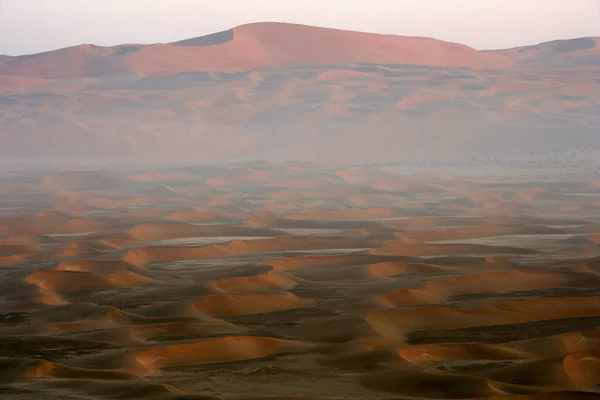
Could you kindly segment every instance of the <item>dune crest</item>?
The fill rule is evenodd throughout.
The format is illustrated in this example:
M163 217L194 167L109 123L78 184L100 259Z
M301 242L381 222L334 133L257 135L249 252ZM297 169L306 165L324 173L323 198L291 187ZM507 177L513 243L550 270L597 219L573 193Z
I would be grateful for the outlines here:
M136 362L145 368L151 373L160 368L179 365L221 363L257 358L278 354L302 350L307 348L306 344L300 342L287 340L268 338L238 336L240 337L229 337L194 343L153 348L135 353L134 358Z
M504 67L511 64L511 60L506 56L490 53L483 53L463 45L427 38L374 34L283 23L266 23L244 24L226 33L228 40L211 40L211 36L186 40L170 44L160 44L141 46L106 47L83 45L40 54L33 60L23 57L17 57L10 63L0 62L0 75L18 75L45 78L67 78L124 73L135 73L142 76L159 76L195 71L241 71L290 66L340 64L350 64L363 62L463 67Z

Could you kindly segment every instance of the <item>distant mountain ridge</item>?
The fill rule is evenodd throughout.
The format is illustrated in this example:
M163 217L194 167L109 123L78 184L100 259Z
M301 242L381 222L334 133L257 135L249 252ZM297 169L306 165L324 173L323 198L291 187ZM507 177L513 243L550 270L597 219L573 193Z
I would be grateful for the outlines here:
M504 50L479 51L463 45L426 38L374 34L279 23L256 23L205 36L164 44L127 44L111 47L82 45L45 53L15 57L0 56L0 158L116 158L206 161L245 159L374 162L453 158L483 154L493 155L600 148L600 39L594 38L563 40Z

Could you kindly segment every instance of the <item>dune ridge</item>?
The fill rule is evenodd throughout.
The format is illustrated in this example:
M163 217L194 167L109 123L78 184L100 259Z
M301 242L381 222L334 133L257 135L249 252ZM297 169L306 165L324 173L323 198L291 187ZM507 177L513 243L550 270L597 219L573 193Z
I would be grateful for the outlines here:
M34 57L16 57L9 63L0 61L0 74L49 78L68 78L123 73L133 73L143 76L159 76L194 71L237 71L298 65L346 64L363 62L470 67L501 67L510 65L511 61L505 56L480 52L463 45L426 38L373 34L282 23L256 23L239 26L233 29L231 40L207 46L190 45L193 41L198 42L201 38L170 44L158 44L145 46L109 47L82 45L45 53Z
M161 262L168 261L226 257L271 252L316 250L327 249L361 249L379 246L376 242L366 240L352 239L314 238L309 239L294 237L284 237L282 238L274 238L251 240L234 240L224 245L212 245L196 248L181 248L153 247L137 248L126 253L123 260L138 266L142 266L149 262Z

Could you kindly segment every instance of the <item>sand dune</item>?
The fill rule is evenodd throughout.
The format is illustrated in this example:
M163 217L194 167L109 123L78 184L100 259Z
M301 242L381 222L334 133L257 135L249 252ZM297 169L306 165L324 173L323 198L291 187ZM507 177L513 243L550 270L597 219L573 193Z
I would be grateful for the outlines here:
M36 61L24 57L17 58L11 63L0 63L0 74L52 78L61 78L133 73L143 76L167 75L191 71L242 71L272 67L299 65L349 64L362 62L471 67L502 67L512 64L508 58L490 53L483 53L462 45L425 38L372 34L281 23L255 23L234 28L232 40L218 45L210 46L185 45L185 41L178 44L161 44L131 47L131 51L87 45L73 47L43 54Z
M8 237L0 240L0 243L4 246L24 246L35 247L44 244L50 244L56 241L49 237L36 234L19 234L17 235Z
M128 231L128 235L135 240L146 241L151 241L165 239L191 237L204 237L219 236L223 237L232 236L238 236L247 237L252 236L263 237L265 236L270 237L281 236L280 232L268 229L257 229L253 227L218 226L202 225L170 224L146 224L136 226Z
M291 337L300 340L322 343L340 344L344 344L348 343L353 344L363 339L372 339L375 333L370 325L361 318L351 315L349 316L336 316L320 320L312 321L291 328L285 331L287 337Z
M570 399L598 397L600 346L600 316L598 242L600 215L592 205L600 201L597 179L532 179L511 172L510 177L465 178L413 172L414 166L403 166L401 175L384 169L321 167L299 163L240 162L229 165L176 167L147 171L58 173L41 171L0 173L5 186L0 205L0 398L27 398L263 400L388 398L475 399ZM336 86L345 102L357 101L364 89L354 90L342 80L355 79L370 88L376 73L399 74L394 66L354 66L344 71L319 74L308 68L304 80ZM215 73L205 78L207 91L217 79L224 87L236 78L238 95L251 99L254 90L267 90L273 71L264 70L251 76ZM319 92L291 80L288 91L313 96ZM457 82L472 74L482 83L489 72L464 70ZM383 79L371 89L380 94L387 86ZM171 46L207 47L203 41ZM251 79L256 87L246 91L244 80ZM165 94L145 88L148 97ZM418 76L421 68L400 71ZM559 211L564 205L580 206Z
M582 221L561 219L543 218L524 215L519 216L513 215L494 215L490 216L444 216L422 217L416 217L401 221L393 225L401 226L426 228L441 227L447 226L454 227L479 226L479 228L473 227L472 230L482 230L484 226L489 226L489 229L502 229L501 226L513 226L522 225L545 226L550 231L552 226L579 224L583 223ZM500 227L495 226L500 224Z
M105 260L83 259L77 259L75 260L65 261L59 264L57 268L58 270L67 271L75 271L95 273L102 273L124 271L130 270L136 268L135 266L121 260Z
M391 392L399 395L420 398L436 399L457 398L483 398L490 397L499 393L492 389L485 378L460 375L454 375L435 372L424 372L411 369L406 370L381 372L372 374L364 378L364 384L369 387Z
M203 210L198 211L182 211L170 213L165 219L169 221L188 222L216 221L223 220L230 220L241 219L241 217L234 214L227 213L214 210Z
M399 351L399 355L404 359L413 364L422 365L430 365L439 362L447 361L484 360L492 361L495 360L524 360L534 358L534 356L526 351L503 346L477 343L463 343L457 344L449 343L447 344L441 344L414 346L403 349Z
M256 218L252 219L247 222L248 226L254 228L287 229L356 229L372 228L380 226L377 223L369 221L324 221L304 219L291 219L268 217L261 218Z
M89 255L95 255L102 254L108 248L112 250L115 248L112 246L108 246L104 243L92 242L73 242L70 246L63 251L62 256L65 257L79 257Z
M378 243L355 239L303 238L285 237L281 238L249 240L234 240L224 245L213 245L197 248L165 248L153 247L137 248L126 253L124 260L138 266L142 266L149 262L159 262L208 258L215 258L272 252L297 251L333 249L361 249L378 246Z
M312 305L313 301L306 299L301 299L290 293L285 295L251 294L235 294L210 296L193 303L194 307L206 315L214 317L255 314L285 310L298 307L303 307Z
M413 241L426 242L431 242L445 240L452 240L471 239L481 237L487 237L511 235L532 235L555 234L563 234L567 232L563 229L553 228L545 226L501 225L492 226L486 225L484 226L471 226L445 229L437 231L427 230L429 231L405 232L397 235L398 237Z
M392 255L415 256L421 257L426 256L454 255L467 254L479 255L486 254L496 254L500 255L513 254L531 254L536 253L529 249L517 247L465 244L398 244L391 247L381 248L371 250L370 253L376 255Z
M425 161L473 164L472 172L492 168L499 159L510 169L513 158L530 160L530 154L555 168L553 149L564 149L585 165L586 151L599 147L596 136L598 96L596 77L597 38L572 39L560 45L548 43L536 50L478 51L462 45L425 38L380 35L278 23L256 23L233 28L227 42L196 38L169 44L102 46L84 45L33 55L0 58L3 104L0 125L4 137L12 139L0 151L5 159L43 158L93 160L113 159L143 161L147 166L166 161L221 161L239 157L283 162L291 160L322 161L356 165L387 162L414 163ZM340 176L297 175L305 166L299 163L287 165L286 176L275 177L261 170L202 169L198 183L212 182L215 189L262 182L294 188L299 193L309 186L360 182ZM127 171L119 175L109 171L95 171L99 191L119 187L165 194L186 186L190 173L170 170L157 172ZM415 190L448 192L448 181L423 175L364 183L389 193L404 194ZM77 178L77 171L64 170L46 177L47 189L84 190L91 185ZM480 197L479 202L485 207L530 210L532 193L521 190L523 196L515 196L512 202ZM9 187L0 182L0 192L33 191L40 179ZM523 139L521 147L509 146L514 138ZM197 192L198 187L188 187L179 194ZM91 201L101 207L116 206L97 200ZM272 134L275 125L288 134ZM555 48L580 49L575 51L546 50ZM132 117L137 120L136 130L131 129ZM571 140L565 140L564 131L571 132ZM370 135L364 135L364 126L369 126ZM440 129L451 133L440 137Z
M543 361L532 361L525 363L520 363L515 365L497 368L493 369L482 374L483 375L501 383L513 383L518 385L534 387L568 387L572 382L566 374L561 360L545 360Z
M370 265L369 268L370 272L376 276L387 278L407 274L439 273L447 273L455 271L457 270L455 268L423 263L417 263L395 262L383 262Z
M383 305L387 307L405 307L426 305L439 304L443 302L444 298L425 290L403 289L399 289L384 295L380 298Z
M62 393L72 397L85 396L87 392L91 392L100 398L115 398L119 399L129 397L161 399L176 399L183 394L181 391L171 385L139 380L135 381L130 380L122 381L105 381L89 379L56 380L52 379L35 381L26 385L34 390L50 395L53 393ZM191 395L193 400L197 395ZM204 400L208 399L201 397Z
M456 309L443 306L433 306L414 309L393 309L374 312L367 316L367 320L373 327L377 331L384 336L392 338L402 337L403 333L426 330L454 329L464 327L494 325L576 317L596 316L600 314L600 306L596 297L574 298L531 299L513 302L497 303L478 309Z
M222 363L264 357L271 355L298 351L306 349L307 345L300 342L280 339L238 336L193 343L153 348L137 352L133 355L135 362L146 369L150 373L157 369L179 365L199 364Z
M355 265L363 265L382 260L382 257L365 254L353 254L349 255L336 255L290 257L269 261L265 261L260 264L272 266L275 270L290 271L306 268L314 268L319 267L323 268L352 266Z
M572 353L566 356L564 360L564 373L577 385L592 388L597 387L600 381L600 374L598 373L598 369L600 362L600 352L596 349L591 350L581 351Z
M564 400L568 399L579 400L590 400L598 398L598 394L588 392L576 391L570 391L567 390L563 391L558 391L539 394L526 395L522 395L515 398L522 400ZM516 397L511 395L512 396L495 396L491 399L498 400L504 400L513 399Z
M544 271L527 271L512 270L508 271L488 271L483 273L460 276L439 280L430 281L426 283L425 288L427 292L440 297L447 297L459 294L474 293L519 291L548 288L577 287L595 286L597 278L588 274L567 273Z
M116 327L96 332L71 333L70 336L79 339L105 343L126 347L133 347L146 345L150 343L155 343L155 344L192 337L200 337L213 335L234 334L238 332L239 328L231 324L218 320L198 320L194 322L167 322L155 324L139 325L132 327Z
M130 272L107 274L104 275L86 272L67 270L51 270L36 273L28 276L27 281L44 289L60 291L100 290L121 287L127 287L147 284L152 282L152 279Z
M284 273L274 270L272 270L267 273L253 276L246 276L217 281L212 284L218 290L229 293L252 292L265 292L285 290L289 290L295 287L300 280L299 279Z
M10 383L35 379L84 379L107 380L129 380L135 377L124 372L112 371L103 371L71 367L52 363L44 360L10 359L0 359L0 371L3 371L1 379L3 383Z
M365 220L377 218L384 218L399 217L399 210L394 208L372 208L349 208L322 210L308 210L303 212L290 215L290 218L301 220L318 220L322 221L343 220Z

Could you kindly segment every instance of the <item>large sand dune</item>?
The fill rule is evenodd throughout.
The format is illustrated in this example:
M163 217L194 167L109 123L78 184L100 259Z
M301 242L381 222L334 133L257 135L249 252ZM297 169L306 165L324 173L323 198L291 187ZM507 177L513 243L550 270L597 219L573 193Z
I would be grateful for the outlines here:
M95 162L111 159L154 165L159 162L265 159L276 161L302 160L345 164L395 162L447 161L478 157L486 168L501 159L535 160L552 165L559 149L572 151L562 162L585 161L598 146L598 60L599 54L598 38L583 38L499 51L478 51L463 45L427 38L372 34L281 23L257 23L240 26L218 34L166 44L129 44L112 47L82 45L40 54L0 58L0 155L7 159L44 159ZM120 185L142 187L171 179L172 186L159 189L167 192L182 182L182 176L130 173L116 181L109 171L99 171L93 177L104 182L95 189L103 190ZM329 178L292 175L270 185L298 191L344 179L363 179L347 170ZM44 179L48 189L85 188L89 183L80 179L77 173L63 171ZM399 192L418 187L432 192L440 189L434 185L380 179L368 182L379 192ZM258 180L268 179L260 170L215 175L206 178L214 188L226 188L249 176ZM19 190L30 190L30 182L23 182ZM10 190L0 182L0 191Z
M133 73L143 76L169 75L192 71L246 71L255 69L305 65L349 64L363 62L464 67L503 67L511 64L510 58L492 53L483 53L462 45L444 42L435 39L372 34L281 23L256 23L233 28L228 41L215 41L199 38L172 44L160 44L145 46L122 46L111 48L86 45L68 48L31 57L22 57L0 64L0 75L31 76L41 78L66 78ZM197 45L203 41L207 45Z

